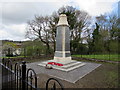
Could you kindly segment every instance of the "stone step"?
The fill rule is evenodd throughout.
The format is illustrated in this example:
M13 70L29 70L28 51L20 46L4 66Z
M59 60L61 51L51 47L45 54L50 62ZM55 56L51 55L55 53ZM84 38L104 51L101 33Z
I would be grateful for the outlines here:
M65 68L61 67L53 66L54 69L57 69L63 71L67 71L65 72L73 70L80 67L85 65L85 63L80 63L82 62L78 63L74 63L76 64L70 66L69 64L69 67ZM45 62L43 63L37 64L44 67L46 66Z
M76 63L78 61L70 60L72 61L66 64L63 65L69 65L73 63Z
M78 65L67 69L59 67L54 67L52 68L56 69L67 72L70 71L71 71L80 67L84 66L86 64L84 63Z
M64 66L69 65L74 63L79 62L74 60L72 60L66 64L63 64ZM54 60L45 61L41 63L47 64L48 62L55 62ZM60 63L60 62L56 62L56 63ZM61 64L62 64L62 63Z
M85 65L85 63L82 63L78 65L70 68L66 69L66 71L70 71L80 67Z
M62 68L68 68L81 64L81 62L75 62L62 66Z

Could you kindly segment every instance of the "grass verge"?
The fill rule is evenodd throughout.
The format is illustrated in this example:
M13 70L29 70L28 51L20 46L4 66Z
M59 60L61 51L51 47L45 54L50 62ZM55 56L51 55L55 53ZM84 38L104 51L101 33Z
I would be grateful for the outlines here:
M102 60L115 61L120 61L119 56L120 58L120 55L116 54L114 55L71 55L74 57L79 57L84 58L95 59Z

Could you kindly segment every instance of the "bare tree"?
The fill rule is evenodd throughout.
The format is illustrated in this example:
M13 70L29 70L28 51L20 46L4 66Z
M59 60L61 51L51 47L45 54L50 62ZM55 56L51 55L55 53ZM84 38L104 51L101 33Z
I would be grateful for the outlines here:
M68 18L68 22L70 26L71 37L71 41L79 42L81 41L82 43L82 39L81 35L82 31L84 33L87 29L88 31L87 26L88 28L90 24L89 21L90 17L86 12L77 10L71 6L68 6L60 8L57 12L53 12L53 13L50 17L46 16L45 17L41 16L35 16L35 19L28 22L28 28L26 33L26 37L29 37L30 39L39 38L47 47L48 52L50 49L50 44L51 42L54 46L54 50L55 48L55 42L56 30L56 26L58 22L59 18L59 15L62 13L66 14Z
M28 28L26 33L26 37L31 38L29 39L39 38L41 42L42 41L47 47L47 53L50 53L50 45L49 45L51 41L51 37L52 37L50 33L51 31L50 32L51 29L49 27L49 17L48 16L42 17L44 16L35 16L35 19L28 22L27 25L28 23Z

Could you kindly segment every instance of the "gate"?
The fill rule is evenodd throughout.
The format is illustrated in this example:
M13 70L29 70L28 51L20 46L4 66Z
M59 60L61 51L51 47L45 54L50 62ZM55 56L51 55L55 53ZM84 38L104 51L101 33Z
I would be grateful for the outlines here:
M38 88L38 85L37 76L34 70L30 68L28 69L26 69L26 62L22 61L24 62L19 62L18 64L18 62L14 64L12 62L10 59L4 59L3 57L1 65L2 67L2 90L9 90L7 89L12 90L30 90L28 89L33 90L40 90L40 88ZM59 89L63 90L63 86L57 79L53 78L49 78L46 83L45 89L48 90L48 89L55 90L59 87Z

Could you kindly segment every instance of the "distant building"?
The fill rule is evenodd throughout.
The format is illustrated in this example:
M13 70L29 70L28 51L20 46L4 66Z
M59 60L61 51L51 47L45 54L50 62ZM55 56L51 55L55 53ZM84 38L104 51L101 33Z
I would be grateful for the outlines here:
M22 47L21 49L22 43L21 42L17 42L17 44L15 41L15 43L17 47L17 48L13 53L13 55L20 55L22 51Z
M2 52L0 52L0 53L2 53L2 56L6 56L10 52L10 54L14 55L15 57L16 55L20 55L22 51L22 42L21 41L12 41L12 40L2 40L2 45L0 45L0 49L2 49ZM10 49L8 50L8 49ZM11 50L9 51L9 50Z

